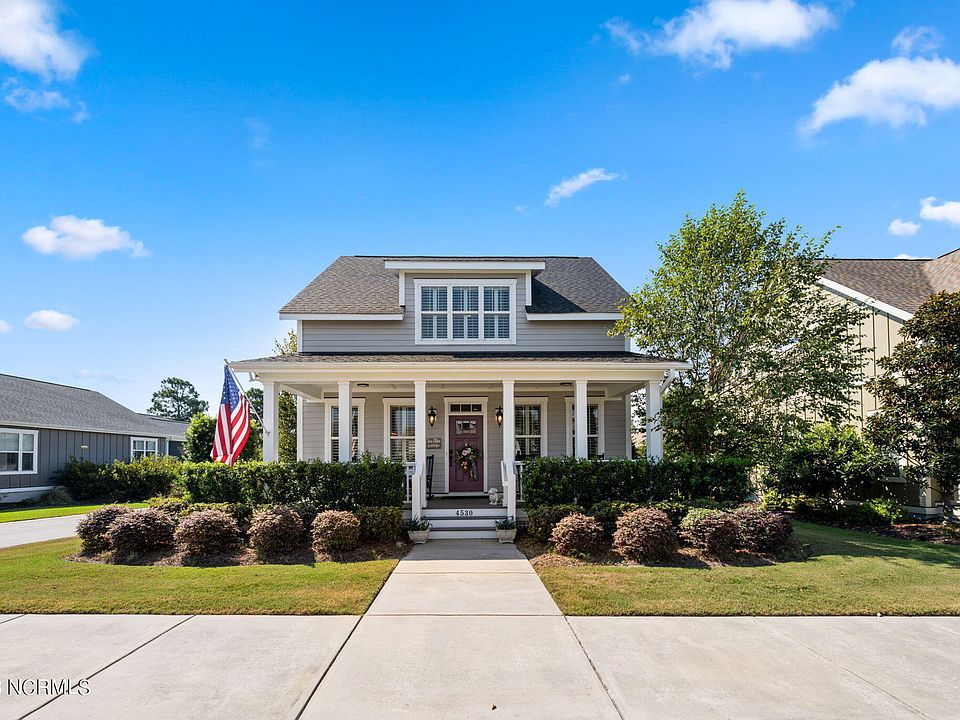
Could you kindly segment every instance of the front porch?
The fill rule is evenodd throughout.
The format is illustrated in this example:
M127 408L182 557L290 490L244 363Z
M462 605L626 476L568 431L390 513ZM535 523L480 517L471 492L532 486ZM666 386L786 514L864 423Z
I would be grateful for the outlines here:
M631 397L644 391L650 417L658 413L665 374L683 364L624 353L583 361L513 359L507 362L488 352L454 362L426 362L416 355L391 357L391 362L352 361L348 362L297 361L284 357L234 363L235 370L254 372L264 388L264 461L277 459L277 397L282 390L297 396L297 458L348 461L366 451L405 462L408 481L407 499L410 515L430 518L436 529L438 521L483 522L490 529L494 518L516 517L523 504L523 462L537 456L575 456L585 458L629 458L632 453ZM654 458L662 455L662 432L654 421L647 428L647 455ZM490 503L491 492L498 496L496 505ZM471 461L460 461L465 450Z

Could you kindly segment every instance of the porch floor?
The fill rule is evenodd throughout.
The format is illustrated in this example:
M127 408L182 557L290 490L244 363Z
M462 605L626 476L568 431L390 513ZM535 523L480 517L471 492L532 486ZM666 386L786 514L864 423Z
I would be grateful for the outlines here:
M445 495L436 495L427 501L427 509L435 510L476 509L482 509L486 508L495 509L506 509L503 504L491 505L487 496L467 496Z

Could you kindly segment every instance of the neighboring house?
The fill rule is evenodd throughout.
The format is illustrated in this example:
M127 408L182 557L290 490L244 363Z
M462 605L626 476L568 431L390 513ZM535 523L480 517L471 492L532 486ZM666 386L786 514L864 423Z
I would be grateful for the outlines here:
M631 456L630 395L645 387L653 416L660 408L661 383L668 371L689 367L684 362L630 352L627 339L609 334L627 292L590 257L416 257L344 256L334 262L280 310L280 317L297 321L298 353L231 363L233 370L253 373L264 386L264 460L277 459L277 394L281 389L297 395L299 459L347 460L365 451L408 463L408 498L413 514L428 517L441 535L487 536L494 517L516 516L522 501L522 464L525 459L542 455L610 458ZM662 454L662 431L652 426L647 433L647 453L656 457ZM480 452L479 461L464 468L455 458L466 445ZM493 488L503 494L502 504L492 508L483 496Z
M929 296L939 291L960 292L960 248L935 259L832 259L820 283L830 293L868 309L870 313L859 328L863 347L870 348L864 371L867 380L877 377L881 372L877 361L890 355L900 340L903 325ZM902 487L899 494L911 511L920 514L936 514L939 498L935 492L927 491L919 494L914 488ZM861 424L878 409L876 398L864 386L857 389L854 417Z
M0 502L14 502L40 496L56 484L56 474L71 457L102 463L159 455L181 455L187 423L134 412L96 391L8 375L0 374Z

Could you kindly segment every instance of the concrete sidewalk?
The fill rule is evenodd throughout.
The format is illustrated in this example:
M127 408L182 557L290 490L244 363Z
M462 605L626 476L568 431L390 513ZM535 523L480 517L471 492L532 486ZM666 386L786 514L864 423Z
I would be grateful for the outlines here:
M0 548L73 536L76 532L76 525L85 516L81 514L58 517L16 521L0 523Z
M478 541L435 541L414 549L392 575L365 617L216 616L0 615L0 718L95 718L99 719L264 718L652 718L674 720L815 718L826 719L960 718L950 679L960 675L960 618L670 618L563 618L528 563L514 547ZM86 695L10 695L9 681L19 679L90 680Z

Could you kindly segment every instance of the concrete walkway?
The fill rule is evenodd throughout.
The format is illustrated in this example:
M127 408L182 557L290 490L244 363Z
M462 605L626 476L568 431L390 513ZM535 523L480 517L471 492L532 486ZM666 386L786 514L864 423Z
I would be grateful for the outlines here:
M950 679L960 675L960 618L564 618L525 559L514 548L491 541L434 541L414 549L398 566L365 617L56 615L0 616L0 720L8 718L230 718L555 718L760 719L801 718L843 719L960 718ZM55 697L45 694L10 695L9 679L89 680L89 693Z
M76 532L76 525L85 515L75 515L0 523L0 548L73 536Z

